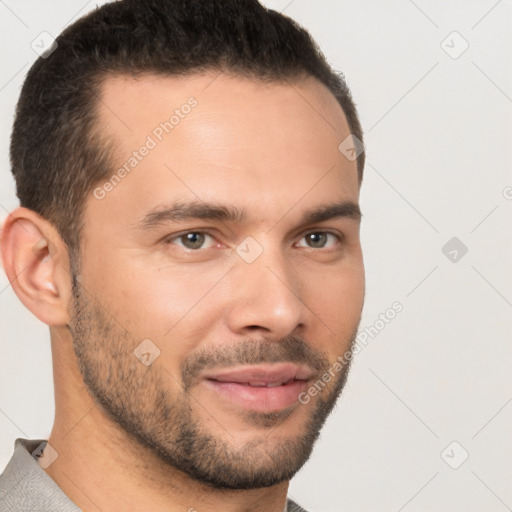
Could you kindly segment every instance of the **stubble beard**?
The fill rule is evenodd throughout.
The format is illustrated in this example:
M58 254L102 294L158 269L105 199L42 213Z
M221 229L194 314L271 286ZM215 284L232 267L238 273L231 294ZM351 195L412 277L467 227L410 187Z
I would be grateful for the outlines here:
M240 445L222 422L218 420L220 434L211 433L202 423L200 416L193 408L201 407L208 412L207 404L198 404L193 395L195 378L200 368L220 361L241 364L286 361L313 365L319 375L330 366L325 355L313 349L299 338L289 337L278 342L247 340L230 349L210 353L190 354L181 366L181 379L182 387L178 393L172 393L168 388L172 378L162 366L157 364L145 366L132 353L141 340L136 340L102 309L94 298L90 302L73 274L73 301L70 328L78 366L88 391L104 413L137 443L150 450L166 463L202 483L217 489L252 489L272 486L292 478L308 459L322 427L333 408L345 384L350 367L349 362L343 367L330 387L308 404L300 407L310 407L309 415L299 435L288 437L280 431L279 425L291 419L294 409L264 414L249 410L241 419L247 424L254 426L257 433L252 439ZM350 341L349 350L354 345L356 329ZM215 419L214 410L209 414Z

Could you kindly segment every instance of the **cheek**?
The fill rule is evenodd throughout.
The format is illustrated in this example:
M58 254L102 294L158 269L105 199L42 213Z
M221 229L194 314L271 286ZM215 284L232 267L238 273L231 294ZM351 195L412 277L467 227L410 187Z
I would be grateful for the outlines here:
M204 306L202 298L207 298L208 292L222 276L222 269L214 270L192 265L188 266L160 265L151 261L152 257L135 256L119 250L117 257L105 258L100 262L91 258L84 266L87 270L86 280L96 292L98 299L119 321L124 320L126 329L130 326L137 331L138 336L153 334L162 336L192 312L199 306Z
M218 312L223 307L223 302L216 292L216 287L227 270L195 266L186 267L150 265L147 260L126 258L118 264L111 262L95 268L91 268L90 274L94 276L94 289L98 291L98 298L118 324L130 333L130 337L140 341L148 339L161 351L157 361L167 369L175 378L179 378L179 365L186 355L195 350L222 315Z
M304 283L305 297L304 301L321 321L328 327L329 334L335 333L334 341L338 346L342 341L347 347L350 339L358 325L360 318L364 300L365 281L364 276L364 269L361 261L353 264L334 267L308 275Z

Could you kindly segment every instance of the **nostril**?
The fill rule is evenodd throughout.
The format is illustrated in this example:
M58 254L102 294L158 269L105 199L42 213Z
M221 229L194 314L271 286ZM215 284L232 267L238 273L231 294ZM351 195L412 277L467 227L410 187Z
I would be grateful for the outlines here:
M254 331L262 330L268 332L271 330L267 328L262 326L256 325L249 325L245 327L247 330Z

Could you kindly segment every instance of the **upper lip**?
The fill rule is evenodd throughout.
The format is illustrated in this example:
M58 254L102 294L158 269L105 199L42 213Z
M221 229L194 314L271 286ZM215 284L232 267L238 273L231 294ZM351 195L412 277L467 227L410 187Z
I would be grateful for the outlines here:
M279 363L277 364L265 364L227 368L209 372L203 375L204 379L228 383L234 383L260 386L279 385L295 380L308 381L314 374L313 370L306 366L297 365L292 363Z

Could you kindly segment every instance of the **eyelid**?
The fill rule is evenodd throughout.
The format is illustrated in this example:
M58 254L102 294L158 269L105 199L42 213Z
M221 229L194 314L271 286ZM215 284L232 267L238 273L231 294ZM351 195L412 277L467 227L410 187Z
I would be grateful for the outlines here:
M302 236L306 236L309 234L315 233L330 234L337 237L337 238L342 239L344 235L340 232L336 230L325 228L312 228L314 229L309 229L302 234Z
M218 244L225 245L216 238L209 228L200 228L198 229L188 229L163 237L161 241L165 244L170 244L176 240L189 233L197 233L209 236ZM310 234L317 233L332 235L341 243L345 238L344 234L335 230L318 228L316 229L313 228L301 233L297 239L298 242ZM203 248L194 250L178 245L187 251L196 252L207 249L212 247ZM322 250L317 248L310 247L311 249L318 250Z
M345 238L343 233L335 231L328 229L311 229L301 234L299 241L311 234L325 234L334 236L338 240L336 246L342 242ZM323 248L305 247L315 250L326 250L332 248L332 247L327 248Z
M212 238L216 244L220 244L216 237L207 229L201 228L203 229L190 229L184 230L180 232L171 234L166 236L161 239L162 243L170 245L176 240L179 239L185 235L190 233L194 233L206 235ZM210 248L210 247L198 249L194 250L195 249L190 249L181 245L175 244L184 249L191 252L198 252L198 251Z
M303 233L301 237L304 237L310 234L318 233L325 234L330 234L334 236L340 240L340 241L344 239L344 235L343 233L336 230L328 229L321 229L316 228L318 229L310 229Z

